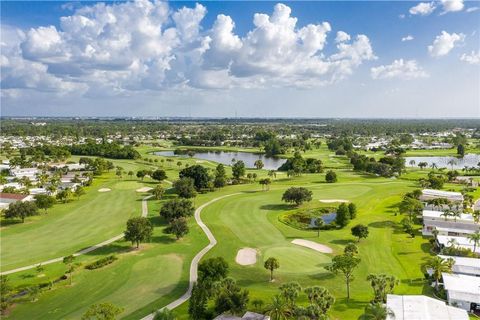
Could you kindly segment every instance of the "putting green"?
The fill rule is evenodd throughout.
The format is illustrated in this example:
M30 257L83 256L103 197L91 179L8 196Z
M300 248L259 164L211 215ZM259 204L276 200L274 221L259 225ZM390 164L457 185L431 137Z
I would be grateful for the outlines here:
M283 246L281 247L273 247L265 250L263 254L263 262L270 257L276 257L280 262L280 268L274 272L285 273L317 273L322 271L327 272L321 269L328 264L332 260L328 256L312 250L296 247Z

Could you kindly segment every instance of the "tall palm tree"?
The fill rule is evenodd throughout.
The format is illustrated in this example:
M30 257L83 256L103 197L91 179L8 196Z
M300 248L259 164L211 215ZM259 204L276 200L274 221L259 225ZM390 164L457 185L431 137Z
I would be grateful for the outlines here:
M381 303L374 303L372 304L368 304L365 309L365 319L374 320L383 320L387 319L388 315L394 317L395 316L392 310L391 310Z
M453 166L457 164L457 163L454 159L450 159L447 163L449 165L450 165L452 170L453 170Z
M466 237L472 242L473 242L474 246L473 251L475 253L477 245L480 243L480 232L478 231L472 234L470 234Z
M441 215L442 216L443 216L445 221L447 221L447 218L452 215L452 210L448 209L445 209Z
M480 210L475 210L472 214L475 223L479 223L480 221Z
M454 260L450 258L448 259L444 259L440 257L436 256L431 258L430 258L426 265L426 268L428 268L432 270L432 276L435 280L435 289L438 290L439 282L442 276L442 273L446 272L447 273L451 273L454 262Z
M436 163L432 162L430 166L431 167L433 171L436 171L434 170L438 168L438 167Z
M269 315L270 316L272 320L286 320L290 317L292 312L291 311L288 304L283 298L278 295L276 295L271 299L271 304L267 306L267 315Z

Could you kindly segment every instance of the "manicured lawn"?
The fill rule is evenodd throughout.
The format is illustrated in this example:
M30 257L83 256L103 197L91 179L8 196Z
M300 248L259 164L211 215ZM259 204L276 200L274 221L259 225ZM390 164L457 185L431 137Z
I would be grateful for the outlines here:
M396 207L403 194L416 188L415 180L427 174L428 170L409 169L409 173L398 179L389 179L351 172L346 157L332 156L323 144L320 149L308 151L304 156L320 158L326 166L336 168L339 183L329 184L324 182L325 174L310 174L288 180L285 173L279 173L268 191L262 191L258 183L226 187L206 194L199 194L195 200L196 207L210 200L224 195L239 192L243 193L213 203L204 209L202 217L219 242L206 257L223 256L229 263L231 276L250 292L250 300L260 298L267 304L280 285L289 281L297 281L304 287L318 285L327 287L337 299L330 314L333 319L358 319L373 294L365 277L370 273L385 273L394 275L401 280L395 294L429 294L430 290L424 281L420 265L430 256L428 241L417 232L415 239L407 235L396 224L404 217L397 215ZM126 319L137 319L181 296L187 288L188 270L192 258L208 241L199 227L190 219L190 233L179 242L162 232L166 223L157 215L163 201L149 200L149 217L155 226L154 235L150 243L142 245L141 251L130 251L130 244L120 241L78 259L83 265L112 253L118 253L119 260L108 266L94 271L85 270L81 265L75 272L73 287L64 281L57 284L55 289L41 294L37 302L27 302L16 305L9 319L77 319L92 303L111 302L126 309L121 316ZM49 214L24 225L13 225L2 230L2 270L67 254L104 240L121 232L129 216L140 215L142 194L136 194L134 190L144 185L152 185L151 180L141 181L116 178L112 175L98 179L84 197L69 204L56 206ZM282 194L290 186L303 186L313 191L313 201L304 207L313 206L320 199L346 199L358 204L358 217L342 230L321 231L319 238L316 231L302 231L286 225L278 219L282 214L295 208L280 201ZM342 277L333 275L324 268L335 254L340 254L347 243L354 240L349 230L358 222L369 226L370 235L358 244L362 261L356 272L351 291L352 300L346 303L346 289ZM142 158L165 159L147 153L157 148L141 147L142 160L114 161L126 170L151 169L161 166L167 171L168 180L174 181L185 163L196 164L198 160L174 158L174 162L146 162ZM45 267L42 275L32 270L10 276L11 282L18 286L25 286L43 281L47 278L56 279L66 271L62 262ZM242 267L234 262L237 251L243 247L256 248L259 253L256 264ZM326 254L291 244L297 237L325 244L334 250L334 254ZM263 268L263 263L270 255L280 260L280 269L275 272L275 282L269 282L269 272ZM181 319L188 319L186 303L175 310ZM263 177L268 173L264 170L247 170ZM112 188L112 192L102 193L95 191L102 187ZM447 184L444 189L459 189L459 185ZM217 164L205 162L206 167L213 169ZM170 190L165 199L173 197ZM177 166L177 161L181 161L183 166Z
M7 270L22 266L73 253L81 249L103 241L117 235L123 231L126 220L130 217L141 214L141 196L134 191L143 185L136 181L119 180L108 175L96 179L92 186L87 188L87 193L79 199L74 199L70 203L55 205L46 215L36 218L27 218L25 223L21 224L10 225L2 229L2 245L1 256L2 270ZM110 192L97 192L101 188L111 188Z

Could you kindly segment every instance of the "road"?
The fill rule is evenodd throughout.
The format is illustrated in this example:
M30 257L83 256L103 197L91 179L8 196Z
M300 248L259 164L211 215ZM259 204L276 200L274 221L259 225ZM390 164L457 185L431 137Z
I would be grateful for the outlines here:
M215 198L197 208L194 215L197 223L201 228L206 235L209 241L209 244L196 254L192 261L190 265L190 275L189 286L187 290L181 297L165 306L159 309L160 310L165 308L171 310L177 307L185 302L190 298L194 284L197 280L198 276L198 264L205 254L214 247L218 243L211 231L201 219L201 213L204 208L215 202L231 196L240 194L242 193L234 193L223 196ZM152 313L141 319L143 320L153 320L155 313Z
M30 265L14 269L0 273L0 275L6 275L35 268L39 265L45 266L46 265L58 262L62 262L64 257L60 257ZM76 257L93 251L97 249L119 240L123 238L124 234L123 233L93 246L84 249L73 254ZM141 217L147 217L148 213L148 209L147 200L154 195L150 195L142 198L142 212Z

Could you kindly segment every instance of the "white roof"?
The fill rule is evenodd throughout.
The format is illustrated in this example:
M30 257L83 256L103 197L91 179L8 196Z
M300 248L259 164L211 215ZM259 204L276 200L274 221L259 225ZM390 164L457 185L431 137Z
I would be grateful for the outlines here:
M475 233L475 231L471 229L467 229L453 228L454 227L450 228L442 227L435 226L435 229L439 231L449 232L453 232L466 234L470 234Z
M422 217L436 218L440 218L445 220L444 212L443 211L423 210L422 215L424 216ZM459 217L456 218L457 223L458 222L462 221L463 222L474 222L474 218L471 214L461 213ZM455 222L455 218L450 216L447 216L447 221Z
M463 247L464 248L468 248L473 251L473 247L474 245L472 241L465 237L457 236L446 236L438 235L437 238L438 243L444 246L450 246L451 242L450 240L455 241L457 246ZM477 246L476 251L474 252L480 253L480 246Z
M459 192L455 192L447 191L432 189L423 189L422 192L422 196L426 197L441 198L445 198L450 199L459 200L463 201L463 195Z
M387 316L387 320L465 320L469 320L468 315L465 310L446 305L445 302L421 295L393 295L389 294L387 297L387 306L394 314L394 316Z
M469 302L480 302L480 277L473 276L460 274L456 274L442 273L442 275L445 291L447 289L449 298L452 299Z
M450 256L438 255L440 257L444 259L448 259L449 258L454 259L455 263L453 267L453 272L455 273L459 273L476 275L480 275L480 259L465 257Z

